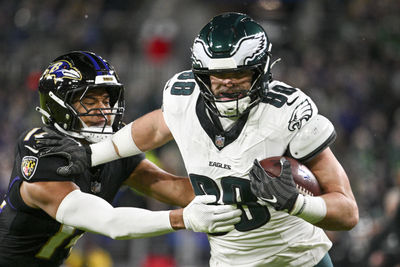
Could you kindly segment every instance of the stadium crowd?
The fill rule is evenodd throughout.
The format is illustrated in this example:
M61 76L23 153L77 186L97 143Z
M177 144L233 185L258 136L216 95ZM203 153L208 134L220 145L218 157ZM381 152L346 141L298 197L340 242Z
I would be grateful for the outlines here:
M0 195L5 193L12 167L15 140L23 130L41 124L40 115L33 108L38 105L37 82L40 74L54 56L73 50L89 50L105 56L115 66L126 88L126 122L161 106L163 84L176 72L190 68L190 47L195 36L203 24L214 15L227 11L245 12L264 25L273 45L273 59L283 58L273 67L272 74L278 79L297 86L311 96L320 108L320 113L329 118L335 125L338 137L332 148L347 171L360 211L360 223L350 232L328 232L334 245L330 252L333 262L338 266L400 266L400 111L398 103L400 96L400 3L392 0L374 1L363 0L327 1L310 0L186 1L184 7L179 0L129 1L92 0L88 1L19 1L0 1L0 61L3 66L0 70L0 131ZM79 255L97 248L103 252L98 254L119 267L129 263L133 266L203 266L208 263L209 250L205 234L181 232L160 237L140 240L116 241L88 234L79 251L74 252L71 266L79 266ZM186 175L178 150L173 143L147 155L169 172ZM126 190L120 192L114 204L123 206L133 202L135 206L161 210L164 205Z

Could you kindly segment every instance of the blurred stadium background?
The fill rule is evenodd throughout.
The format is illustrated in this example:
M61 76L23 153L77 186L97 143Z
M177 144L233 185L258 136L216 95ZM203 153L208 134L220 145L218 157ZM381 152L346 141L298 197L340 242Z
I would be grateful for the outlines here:
M15 138L26 129L41 124L40 117L33 109L38 104L37 87L38 78L49 62L60 54L73 50L90 50L108 59L115 67L126 88L127 109L125 118L127 122L160 106L163 84L176 72L190 68L190 47L195 36L204 24L221 12L234 11L247 13L264 26L273 44L273 58L283 58L273 69L274 77L303 90L313 98L322 113L334 122L339 137L332 148L347 171L360 209L360 222L351 232L327 232L334 244L330 254L336 266L400 266L400 216L399 211L400 187L400 111L398 104L400 97L400 2L396 0L246 0L185 0L138 0L134 1L112 0L69 1L49 0L38 1L0 0L0 122L0 195L5 193L12 167ZM163 267L182 266L207 266L209 255L208 239L202 234L181 231L161 237L140 240L116 241L89 233L80 240L66 266L117 266ZM147 155L170 172L186 175L180 156L173 142ZM120 206L137 206L156 210L170 207L123 188L118 195L114 204Z

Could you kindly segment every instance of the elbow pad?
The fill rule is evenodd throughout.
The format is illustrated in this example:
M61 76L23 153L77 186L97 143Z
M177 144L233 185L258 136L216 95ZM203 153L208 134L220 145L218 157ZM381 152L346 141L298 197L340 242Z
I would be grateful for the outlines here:
M333 124L329 120L323 116L318 114L299 130L292 139L289 144L288 150L289 156L290 156L302 162L308 161L318 154L327 147L335 141L336 135Z

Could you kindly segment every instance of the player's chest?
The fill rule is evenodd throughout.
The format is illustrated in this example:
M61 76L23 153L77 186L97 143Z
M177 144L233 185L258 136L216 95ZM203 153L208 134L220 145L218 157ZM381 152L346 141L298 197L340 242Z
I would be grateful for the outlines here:
M219 150L215 143L218 142L218 138L224 138L219 136L211 137L200 127L195 127L191 127L191 134L195 137L191 140L185 139L178 141L178 145L185 148L181 150L188 173L193 173L201 175L205 175L214 179L218 179L225 176L246 177L248 172L256 158L260 159L272 156L282 155L286 150L288 142L287 139L278 134L271 129L266 127L261 128L253 125L247 125L232 143Z
M83 176L75 180L77 184L83 192L93 194L102 198L109 202L111 202L115 195L119 189L120 185L119 180L120 173L120 168L114 168L114 176L108 167L109 166L104 166L98 169L94 169L85 172Z

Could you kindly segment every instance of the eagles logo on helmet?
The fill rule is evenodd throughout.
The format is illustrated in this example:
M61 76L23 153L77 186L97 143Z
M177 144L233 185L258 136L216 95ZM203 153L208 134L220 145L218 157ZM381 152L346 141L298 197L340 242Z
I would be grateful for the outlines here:
M39 84L40 107L35 108L42 114L42 119L45 124L53 124L59 131L76 138L81 138L93 143L109 137L112 133L117 131L121 126L121 122L125 107L124 98L124 88L119 79L113 67L106 61L99 56L91 52L79 51L74 51L61 56L55 59L43 73L40 79ZM97 88L104 88L110 96L110 107L90 109L81 101L90 90ZM85 116L99 116L100 113L104 118L106 122L103 127L89 127L84 123L80 117ZM73 107L72 101L78 99L85 110L84 112L79 112Z

